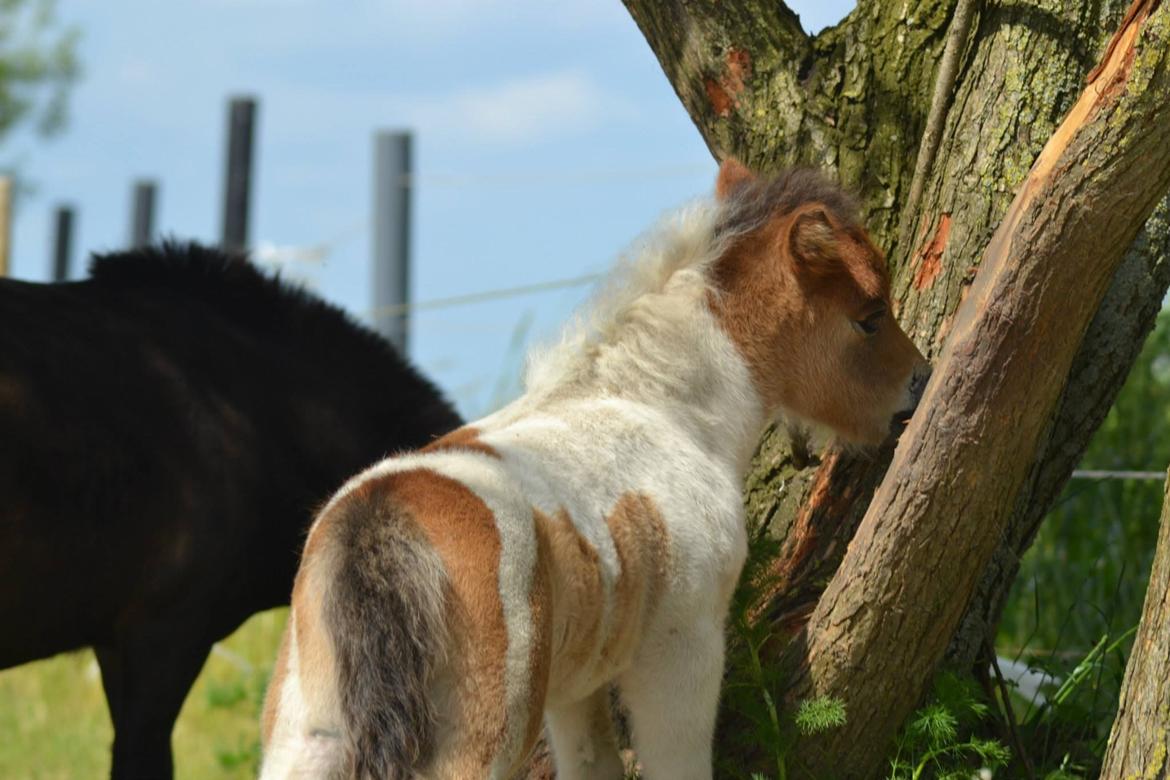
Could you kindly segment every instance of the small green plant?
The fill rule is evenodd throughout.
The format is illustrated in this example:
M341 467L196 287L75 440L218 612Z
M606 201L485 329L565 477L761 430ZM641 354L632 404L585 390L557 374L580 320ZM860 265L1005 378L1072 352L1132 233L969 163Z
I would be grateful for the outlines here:
M846 721L845 707L841 700L830 697L822 697L816 699L801 701L794 718L796 727L800 733L807 736L823 732L844 725Z
M936 681L931 701L913 714L896 739L894 756L891 760L890 780L920 780L925 777L940 780L969 780L983 769L993 770L1007 765L1011 758L1010 750L998 741L981 736L978 731L990 717L990 708L981 698L973 681L943 672Z
M799 702L794 709L785 708L773 693L780 689L782 670L773 664L764 664L761 649L774 638L767 620L759 619L759 610L770 592L770 566L779 553L779 544L768 537L764 528L751 535L747 562L733 599L729 624L731 631L724 688L723 712L738 725L735 730L726 730L720 737L721 754L718 761L718 776L766 780L767 775L748 771L751 766L773 766L776 780L788 780L788 757L798 736L810 736L843 725L846 719L844 703L839 699L822 697Z

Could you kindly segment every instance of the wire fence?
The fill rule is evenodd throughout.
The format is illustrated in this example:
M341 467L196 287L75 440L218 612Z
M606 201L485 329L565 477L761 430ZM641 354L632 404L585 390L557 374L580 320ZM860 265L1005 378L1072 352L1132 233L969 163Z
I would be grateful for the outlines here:
M1091 480L1123 480L1146 481L1165 481L1167 472L1161 471L1117 470L1073 470L1072 479Z

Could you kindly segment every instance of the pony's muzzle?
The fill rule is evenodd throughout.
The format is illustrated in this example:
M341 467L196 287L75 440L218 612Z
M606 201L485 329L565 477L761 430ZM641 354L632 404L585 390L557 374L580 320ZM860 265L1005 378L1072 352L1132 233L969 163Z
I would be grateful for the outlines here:
M905 406L894 414L891 420L891 430L895 433L899 433L908 423L912 417L924 392L931 374L931 366L924 361L916 366L912 374L907 391L907 402Z

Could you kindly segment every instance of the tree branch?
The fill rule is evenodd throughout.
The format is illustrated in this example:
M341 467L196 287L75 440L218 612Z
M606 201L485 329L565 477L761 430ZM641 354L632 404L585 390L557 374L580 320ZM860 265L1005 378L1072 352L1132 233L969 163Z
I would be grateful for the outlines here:
M677 0L622 0L655 53L667 77L717 160L731 154L758 167L762 162L754 152L757 145L747 142L758 130L759 118L756 111L759 107L796 106L803 103L803 93L798 82L799 64L811 55L811 40L800 25L799 18L780 0L758 0L721 4L717 13L707 7L712 3ZM795 137L796 127L789 119L799 120L799 111L789 111L780 120L784 125L777 130Z
M1091 442L1086 432L1099 429L1155 324L1170 282L1170 196L1157 206L1120 266L1080 346L1048 434L1019 495L1004 538L983 575L971 605L947 651L947 664L959 668L971 668L984 641L993 638L1020 564L1021 556L1031 545L1041 525Z
M1136 8L1090 84L1040 154L985 251L979 273L950 330L950 335L918 414L911 423L843 561L798 642L789 701L827 695L844 699L848 715L846 726L799 743L797 757L814 776L866 777L876 768L894 732L922 694L1006 526L1086 329L1127 247L1170 184L1170 11L1156 8L1156 0L1136 0ZM963 539L963 544L928 542Z
M948 31L946 43L936 79L928 118L919 146L914 173L903 210L907 214L914 214L918 209L926 179L932 168L942 136L943 128L958 73L959 60L968 41L971 26L979 0L957 0L955 13ZM908 245L910 220L904 218L899 246Z

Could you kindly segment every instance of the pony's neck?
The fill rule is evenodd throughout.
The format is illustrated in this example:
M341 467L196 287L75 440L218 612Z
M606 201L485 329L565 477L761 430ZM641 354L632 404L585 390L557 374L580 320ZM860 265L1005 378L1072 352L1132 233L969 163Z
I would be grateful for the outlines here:
M764 409L747 365L729 338L723 333L707 306L705 291L701 295L665 293L648 297L644 306L629 311L626 322L609 341L590 346L590 358L558 392L560 396L618 398L647 405L673 419L699 446L741 474L745 473L766 420Z
M546 398L624 398L651 406L674 418L705 450L744 471L766 419L761 400L743 358L717 322L708 305L711 268L728 249L731 237L717 232L722 206L714 201L701 201L671 216L638 244L630 261L620 264L597 296L591 308L566 328L559 343L531 358L526 380L530 401Z

